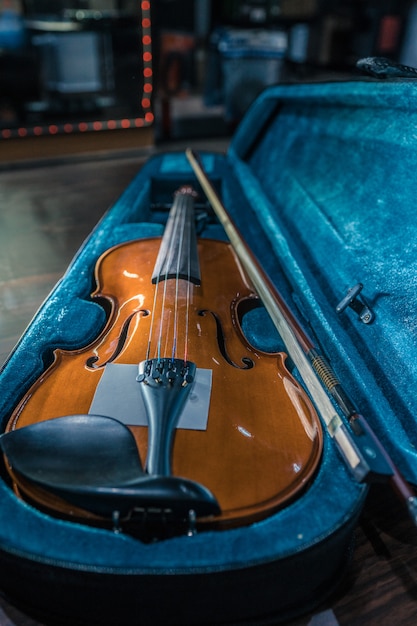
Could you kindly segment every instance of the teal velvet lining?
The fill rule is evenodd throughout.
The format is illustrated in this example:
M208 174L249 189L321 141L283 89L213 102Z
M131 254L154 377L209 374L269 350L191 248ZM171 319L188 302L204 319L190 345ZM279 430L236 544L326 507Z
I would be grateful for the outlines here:
M307 327L311 326L347 387L407 477L417 482L415 439L416 380L414 360L416 320L415 307L417 225L414 208L417 186L413 173L416 163L417 90L414 83L362 83L272 87L259 98L241 125L226 156L207 153L203 158L211 176L221 183L221 194L242 232L291 307ZM322 543L357 517L367 490L350 476L328 434L319 471L301 498L267 519L247 527L219 532L210 531L147 545L131 537L51 518L16 498L9 486L0 481L0 549L46 563L56 563L68 568L145 575L228 571L280 560ZM183 153L172 153L151 158L89 237L65 275L33 321L4 368L0 382L0 406L3 425L19 397L40 374L54 347L77 348L92 340L106 320L100 307L89 300L94 267L99 255L109 247L128 240L161 235L163 210L150 211L156 193L164 202L178 185L195 180ZM364 294L377 314L373 325L360 324L352 310L338 317L333 309L349 287L359 281L364 282ZM264 320L262 310L257 309L243 319L244 333L251 343L268 352L282 347ZM225 237L217 223L207 225L202 236Z
M358 515L366 490L355 482L344 466L332 442L326 435L325 446L326 450L317 476L302 498L271 517L248 527L219 532L204 532L192 537L180 537L148 545L125 535L52 518L17 498L6 483L0 481L0 549L44 563L53 563L69 568L143 575L227 571L287 558L293 554L325 541L336 532L341 532ZM3 370L0 385L0 407L4 423L20 396L40 374L52 349L58 347L72 349L86 344L94 338L105 320L102 308L89 300L94 266L100 254L109 247L130 239L161 235L163 225L153 222L150 212L151 192L150 178L157 181L172 175L173 186L192 176L183 153L152 158L96 228L80 250L67 272L36 316ZM263 309L256 309L244 318L243 327L249 341L262 349L272 351L282 347L276 335L265 321ZM221 176L233 175L223 156L204 157L212 175ZM226 199L232 193L238 193L236 180L223 180ZM221 227L212 223L205 231L206 237L219 235ZM342 537L340 546L344 551L347 538Z
M417 193L417 180L414 174L417 162L417 88L415 82L365 82L280 86L266 90L249 111L233 139L227 155L205 154L202 159L243 235L292 310L325 351L360 411L364 413L406 477L417 484L416 384L415 351L416 347L417 219L414 204ZM257 566L290 561L300 555L317 576L305 594L310 597L337 572L367 490L352 478L327 432L319 471L300 498L263 521L235 530L202 532L193 537L182 536L148 545L122 534L52 518L17 498L7 482L0 480L0 552L59 567L65 570L138 576L137 594L141 594L140 580L155 581L152 591L158 600L158 576L236 572ZM85 242L66 273L41 308L2 370L0 381L0 411L3 428L15 404L50 362L54 348L74 349L87 344L97 336L106 321L103 309L91 299L94 268L99 256L111 246L138 238L161 236L166 215L165 207L180 184L196 182L184 153L171 153L150 159ZM280 351L284 347L261 307L244 316L241 327L249 343L261 351ZM359 322L351 309L338 317L334 307L352 285L360 281L365 285L363 293L377 316L370 327ZM203 237L226 238L219 224L202 220L199 228ZM277 606L281 606L280 581L277 576ZM302 597L304 590L296 591L293 598Z
M281 351L286 352L286 348L275 327L270 317L264 308L260 307L252 310L245 314L242 321L242 329L245 336L249 343L258 349L268 353L276 353Z

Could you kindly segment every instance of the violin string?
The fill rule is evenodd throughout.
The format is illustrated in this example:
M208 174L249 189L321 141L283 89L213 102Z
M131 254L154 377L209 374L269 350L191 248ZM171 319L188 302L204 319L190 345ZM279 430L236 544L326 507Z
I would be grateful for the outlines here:
M189 328L190 299L191 291L191 242L189 237L188 253L187 256L188 260L187 267L187 281L186 304L186 316L185 327L184 350L184 362L186 365L188 358L188 350Z
M175 289L174 316L174 331L172 351L172 359L174 359L176 355L178 335L178 307L179 297L180 275L180 266L181 260L183 256L184 238L184 232L185 230L183 226L181 233L179 245L179 249L177 255L177 264L175 282L176 280ZM182 209L186 209L187 202L187 198L182 194ZM185 220L184 223L185 226Z
M172 360L176 356L178 344L179 312L180 272L184 249L188 238L187 263L186 311L185 316L185 334L184 361L187 361L188 340L189 332L189 313L191 294L190 288L191 276L191 259L190 252L191 244L190 237L185 237L185 225L188 226L187 215L187 204L191 198L186 194L179 193L175 198L175 210L173 210L173 223L170 240L165 260L165 274L157 277L154 294L153 307L146 358L149 359L151 354L153 337L157 320L157 313L158 301L160 301L160 314L158 335L155 348L155 355L158 361L162 358L162 354L169 354L167 343L169 338L170 316L166 314L166 306L168 290L168 277L174 256L176 241L178 240L176 269L175 274L175 290L172 346L170 351ZM162 280L164 283L161 295L159 284ZM162 348L165 333L165 353Z
M156 305L158 298L159 284L160 280L158 276L156 281L153 301L153 305L151 317L150 331L149 332L148 343L146 356L146 360L149 360L150 356L154 324L156 313Z
M191 287L191 248L193 244L191 237L188 231L188 236L186 240L188 243L186 259L187 257L187 270L186 293L185 327L184 338L184 353L183 360L186 365L188 358L189 325L190 313ZM192 196L187 196L187 202L192 202L192 206L194 207L194 202ZM187 216L187 228L189 229L190 224L189 221L189 216ZM191 218L194 219L194 214Z
M161 311L158 340L157 345L157 358L159 362L161 358L161 350L164 328L164 324L166 327L166 339L168 338L169 324L169 319L167 315L166 323L164 323L165 317L165 307L167 296L167 290L169 270L171 265L175 249L175 243L181 223L183 204L183 194L177 194L174 201L175 209L173 212L174 221L173 222L173 227L171 235L171 239L168 250L164 280L164 284L161 307Z
M168 276L168 264L167 264L163 281L164 285L163 286L163 290L160 315L159 332L157 344L157 359L159 363L161 356L161 349L163 334L165 315L165 306L167 290Z
M148 345L147 349L146 360L148 360L151 356L152 341L156 323L157 315L157 306L159 297L159 287L162 280L162 276L160 273L156 278L155 290L154 293L152 314L149 334L148 341ZM158 353L160 353L159 347L159 341L158 339L155 349L154 356L158 356ZM161 311L161 320L162 318L163 311ZM172 238L170 244L172 246Z

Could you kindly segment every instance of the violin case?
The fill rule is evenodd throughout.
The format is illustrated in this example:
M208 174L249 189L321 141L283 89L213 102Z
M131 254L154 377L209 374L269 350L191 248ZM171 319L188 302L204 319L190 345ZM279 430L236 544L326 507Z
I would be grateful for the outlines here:
M315 338L355 402L407 480L417 484L416 374L417 196L417 85L412 79L381 80L360 78L344 82L271 86L259 96L239 126L226 154L206 152L200 156L224 203L247 242L299 321ZM10 601L48 624L184 624L277 624L309 610L334 591L349 565L354 531L368 488L354 477L324 427L324 448L319 468L306 492L281 510L251 525L220 531L212 530L146 543L130 535L54 518L16 497L5 471L0 482L0 586ZM174 191L183 184L198 185L183 151L152 156L80 248L67 271L34 318L5 365L0 378L0 400L3 429L14 406L50 362L54 348L73 350L91 343L105 323L105 311L92 299L94 267L101 253L120 242L161 235ZM277 338L263 309L256 309L244 322L245 334L258 349L275 351ZM338 314L335 309L350 288L360 283L364 286L355 303L370 309L375 318L368 325L351 306ZM223 229L210 212L199 228L200 236L225 239Z

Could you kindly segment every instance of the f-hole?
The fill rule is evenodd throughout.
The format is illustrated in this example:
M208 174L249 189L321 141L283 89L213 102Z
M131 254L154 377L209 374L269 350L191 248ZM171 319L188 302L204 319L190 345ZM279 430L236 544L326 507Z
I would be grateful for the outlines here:
M120 354L125 347L129 332L129 330L132 320L138 315L145 317L149 315L151 311L144 309L133 312L127 319L126 319L122 327L118 340L116 347L112 355L104 363L96 364L100 357L96 356L89 357L86 362L86 366L90 369L99 369L105 367L109 363L113 362Z
M251 369L255 366L253 360L248 357L242 357L241 361L244 365L239 365L232 360L227 351L226 344L225 336L221 322L219 318L215 312L206 309L204 310L199 310L198 315L203 317L207 314L211 315L215 321L216 325L217 341L220 352L227 363L232 366L238 369L245 370Z

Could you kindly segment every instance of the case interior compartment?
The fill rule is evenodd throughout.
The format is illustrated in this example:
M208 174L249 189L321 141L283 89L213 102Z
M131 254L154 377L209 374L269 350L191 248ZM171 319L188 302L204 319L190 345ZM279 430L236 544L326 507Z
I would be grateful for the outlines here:
M298 317L317 337L338 373L408 479L417 483L415 401L416 374L412 358L415 345L416 223L413 207L416 183L411 176L417 157L415 138L417 93L415 84L363 82L270 88L260 96L241 124L227 154L203 154L203 161L242 233ZM7 481L0 481L0 553L3 564L0 585L13 597L39 611L63 612L71 620L106 623L134 615L140 623L171 623L196 624L279 621L310 607L327 593L346 565L354 527L367 490L352 478L328 434L319 471L303 497L268 518L246 527L220 532L212 531L145 545L129 536L52 518L15 497ZM3 425L22 393L39 377L55 348L75 349L91 341L105 322L103 310L90 300L94 267L99 256L112 245L138 238L161 236L171 194L178 185L195 182L184 153L168 153L151 158L84 243L67 272L33 320L3 369L0 384L0 405ZM353 282L364 283L364 293L377 316L370 326L358 321L351 310L338 317L334 308ZM262 345L271 345L271 332L257 313L247 324L247 334ZM210 214L202 226L202 236L225 238L221 228ZM24 577L26 594L15 587L19 577ZM301 567L309 574L304 581L297 578ZM221 580L227 597L215 592ZM385 176L387 160L392 167ZM111 584L116 600L109 595Z

